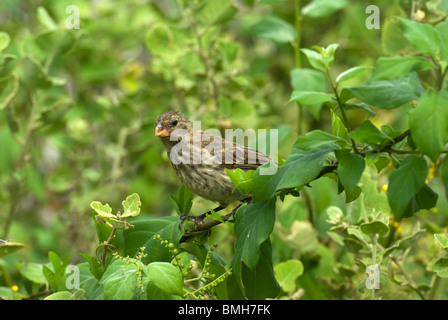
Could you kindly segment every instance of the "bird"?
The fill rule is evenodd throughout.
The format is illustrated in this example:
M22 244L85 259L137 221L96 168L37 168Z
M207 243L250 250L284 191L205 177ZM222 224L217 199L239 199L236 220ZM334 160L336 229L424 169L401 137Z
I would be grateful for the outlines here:
M250 197L239 192L226 172L226 168L232 170L239 168L244 171L253 170L266 163L271 162L275 163L271 158L255 149L225 139L209 132L196 129L190 119L179 111L167 111L156 118L154 135L161 140L169 158L174 171L182 184L196 194L208 200L218 202L219 206L212 211L216 212L224 209L233 201L242 201L240 205L250 201ZM198 216L181 215L180 227L185 219L193 219L196 227L212 210ZM233 215L239 206L232 211Z

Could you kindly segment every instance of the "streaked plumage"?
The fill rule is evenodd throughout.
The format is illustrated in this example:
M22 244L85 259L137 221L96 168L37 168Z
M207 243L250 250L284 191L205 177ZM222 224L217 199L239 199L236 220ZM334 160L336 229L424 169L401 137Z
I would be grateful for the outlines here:
M156 121L155 135L160 138L170 158L174 171L184 185L195 193L206 199L219 202L223 208L233 201L243 200L245 196L235 189L234 185L225 171L225 167L231 170L239 168L245 171L254 170L259 166L272 160L268 156L254 149L229 141L205 131L194 130L191 121L179 111L170 111L160 115ZM189 143L184 145L187 155L179 151L179 140ZM177 163L181 159L188 159L189 156L190 163ZM174 141L170 141L171 135L180 137ZM195 159L200 159L200 163L193 163ZM218 149L221 154L214 154ZM214 148L210 147L221 146Z

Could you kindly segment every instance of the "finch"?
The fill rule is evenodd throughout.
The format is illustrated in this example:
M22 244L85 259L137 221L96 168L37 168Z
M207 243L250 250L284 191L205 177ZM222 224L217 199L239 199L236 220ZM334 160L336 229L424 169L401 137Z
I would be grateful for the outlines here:
M217 211L226 208L230 202L246 199L247 195L243 195L237 190L226 172L225 168L232 170L239 168L244 171L254 170L259 166L273 160L266 155L254 149L241 145L205 131L195 129L191 121L179 111L168 111L157 117L154 135L160 138L165 148L175 173L183 184L194 193L206 199L219 202L220 206L214 210ZM200 218L200 222L204 218L205 214Z

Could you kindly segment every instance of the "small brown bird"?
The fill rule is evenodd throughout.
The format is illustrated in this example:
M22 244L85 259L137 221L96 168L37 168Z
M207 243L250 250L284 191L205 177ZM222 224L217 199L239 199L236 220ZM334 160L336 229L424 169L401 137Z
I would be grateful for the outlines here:
M191 121L179 111L168 111L158 116L154 135L160 138L166 150L174 171L184 185L195 193L206 199L219 202L220 206L214 209L215 212L224 209L232 201L245 200L247 196L243 195L237 190L226 172L225 168L232 170L239 168L245 171L254 170L259 166L273 160L264 154L254 149L241 145L205 131L194 129ZM183 216L181 223L187 218L193 218L196 224L204 218L210 211L200 216L196 217Z

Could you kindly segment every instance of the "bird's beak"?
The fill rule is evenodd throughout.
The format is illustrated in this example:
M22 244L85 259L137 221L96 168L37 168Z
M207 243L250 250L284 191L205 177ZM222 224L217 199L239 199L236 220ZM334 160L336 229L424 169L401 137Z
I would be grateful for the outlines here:
M158 137L165 137L169 136L169 131L165 128L163 126L161 122L158 122L155 128L155 130L154 135Z

